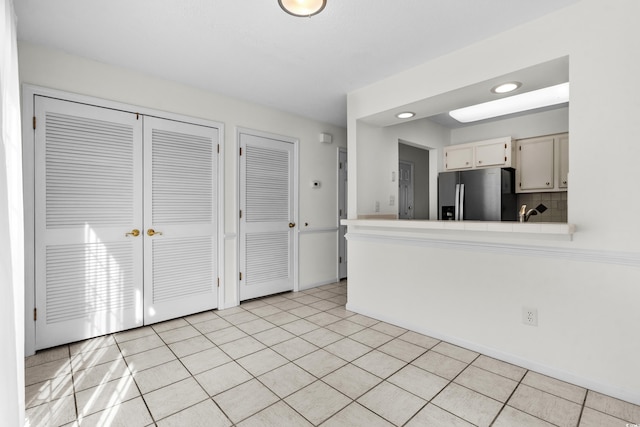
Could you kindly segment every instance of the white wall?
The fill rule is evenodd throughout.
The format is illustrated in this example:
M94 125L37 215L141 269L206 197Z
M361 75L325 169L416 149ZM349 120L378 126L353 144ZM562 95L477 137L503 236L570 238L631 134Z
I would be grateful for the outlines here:
M346 146L346 133L345 129L236 99L223 96L152 76L75 56L59 51L26 43L19 43L21 82L155 109L225 123L224 143L225 229L226 236L225 249L224 306L235 305L238 273L237 259L238 207L238 147L236 139L236 126L292 137L299 139L299 171L300 185L299 222L303 225L306 221L310 226L300 228L310 232L315 228L337 228L337 147ZM300 289L337 279L337 231L323 231L323 238L307 233L300 233L300 250L299 267ZM318 137L323 131L333 135L333 144L320 143ZM322 180L322 188L315 190L307 185L312 180Z
M640 323L640 223L637 219L640 206L638 194L640 146L637 141L640 130L638 94L640 90L640 28L635 20L640 13L640 2L633 0L583 0L567 8L399 74L348 95L348 135L350 163L358 162L359 174L350 181L350 203L370 200L359 192L370 190L360 157L369 158L359 124L366 117L514 71L568 55L570 62L571 100L569 112L570 154L569 222L577 226L572 241L534 241L510 236L509 243L523 249L535 247L545 256L525 249L517 256L491 252L489 245L446 250L419 249L403 240L387 245L365 239L349 241L349 306L373 314L390 317L398 323L413 324L455 341L621 398L639 403L637 358L628 354L640 354L640 340L635 339ZM521 329L519 312L524 304L538 307L541 322L539 328ZM450 310L436 309L432 314L425 311L425 305L413 302L429 299ZM565 254L572 262L552 260L552 253ZM465 268L456 270L450 262L460 258ZM361 206L350 206L351 219ZM455 135L461 143L468 136ZM469 72L450 73L463 68Z
M392 172L398 173L398 141L407 141L416 146L428 148L430 161L430 194L437 194L437 172L441 166L441 148L450 144L450 130L427 120L416 120L394 126L382 127L375 126L362 121L356 123L358 137L356 146L357 156L353 156L349 152L350 164L349 177L350 183L357 178L357 192L350 184L349 191L349 218L355 218L359 215L392 215L398 213L397 202L392 206L388 204L391 195L398 201L398 181L392 181ZM430 215L433 218L437 217L437 206L431 206ZM357 194L357 206L351 206L352 200L352 192ZM380 201L380 212L374 212L375 201ZM357 175L352 178L352 166L355 162Z
M24 425L25 395L24 390L24 229L22 199L22 147L20 133L20 108L15 19L12 1L3 0L0 5L0 77L0 344L0 418L3 425L18 427Z
M348 309L453 343L557 378L640 404L638 360L640 342L637 338L640 318L637 308L640 278L639 265L616 265L604 263L587 254L538 249L536 254L523 255L515 248L509 246L496 254L495 241L490 249L476 243L455 242L448 247L419 243L420 235L406 241L407 234L379 239L366 232L362 235L349 228L349 282ZM537 308L539 323L537 328L521 324L521 311L524 306Z
M20 154L11 152L20 146L3 142L0 148L0 310L2 314L0 325L0 339L3 344L0 354L0 414L7 425L22 425L24 412L24 323L23 319L24 289L24 280L20 280L22 276L22 241L15 241L15 235L22 235L22 221L21 208L17 209L14 203L16 196L21 194L20 175L14 176L16 169L7 167L7 160L20 163Z

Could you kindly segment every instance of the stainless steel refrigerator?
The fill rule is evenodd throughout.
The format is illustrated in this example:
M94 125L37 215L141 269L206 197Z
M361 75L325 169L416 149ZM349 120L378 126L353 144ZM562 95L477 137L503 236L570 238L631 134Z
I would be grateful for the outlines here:
M515 191L515 170L508 168L490 168L463 171L445 172L439 174L438 181L438 215L440 220L513 221L517 220L517 203Z

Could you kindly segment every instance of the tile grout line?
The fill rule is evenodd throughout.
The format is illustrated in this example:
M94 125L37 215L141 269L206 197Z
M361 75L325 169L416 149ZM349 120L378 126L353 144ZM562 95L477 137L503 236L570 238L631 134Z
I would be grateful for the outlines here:
M138 392L150 416L154 426L158 425L155 418L148 405L132 371L123 353L119 342L115 338L115 334L112 334L115 342L126 366L130 373L133 382L138 390ZM162 339L153 328L151 328L158 337L162 340Z
M277 395L279 399L278 401L256 413L256 414L280 402L282 402L303 418L312 424L317 426L330 419L335 415L354 402L355 401L330 385L325 383L323 380L294 362L308 355L316 352L320 350L324 350L325 352L328 351L323 348L327 346L320 347L309 341L305 339L301 336L327 326L321 326L313 323L319 327L311 331L306 332L300 335L294 334L294 338L282 342L286 342L298 338L302 339L307 342L319 348L312 352L302 356L294 360L288 360L284 355L280 355L289 361L287 363L291 363L306 373L312 376L315 380L303 387L291 393L284 397ZM348 404L341 408L326 419L323 419L319 424L315 424L310 420L286 402L285 399L314 384L320 382L326 385L347 398L351 401ZM273 391L257 377L254 377L257 381L268 389L273 393ZM346 365L343 365L328 373L323 376L323 378L340 369ZM261 374L261 376L274 371L279 368L286 365L286 364L269 371ZM344 319L340 319L331 323L336 323ZM253 414L244 419L247 419L255 415ZM340 357L329 352L329 353L338 358ZM289 310L284 310L286 312L292 314ZM325 313L327 311L320 311L320 313ZM315 313L315 314L308 316L309 317L319 313ZM266 347L271 349L272 346ZM279 354L277 351L272 349L274 351ZM346 338L344 335L342 339ZM290 310L295 310L295 308ZM304 317L300 319L305 319Z
M492 426L496 422L500 415L508 405L508 403L516 392L519 387L529 371L527 370L526 369L524 373L516 385L513 390L503 404L503 405L496 415L493 420L489 425ZM540 418L535 417L535 418L540 419ZM527 414L530 415L532 414ZM544 421L546 420L541 420Z
M577 422L576 426L579 426L581 422L585 407L587 398L589 393L589 391L587 390L584 397L580 412Z
M71 350L70 345L67 345L68 356L69 356L68 360L71 377L72 388L73 396L76 418L76 422L79 418L79 411L76 393L75 377L72 364Z
M442 392L452 384L454 384L455 379L459 377L472 363L480 357L479 353L472 361L468 363L466 367L460 370L454 377L449 380L447 384L426 403L423 408L420 409L411 419L412 419L430 403L442 410L450 414L456 418L463 420L467 422L472 423L470 421L465 419L458 415L452 413L446 409L439 406L432 402L442 393ZM447 357L451 357L433 350L432 349L438 344L435 344L430 351L433 351ZM457 359L453 358L451 359L457 360L463 363L467 363ZM465 388L467 388L459 384L455 383L455 384ZM484 396L481 392L477 394ZM473 390L469 389L470 390L477 393L477 392Z
M305 386L300 389L293 392L283 398L278 395L259 379L259 376L255 376L253 373L246 371L252 376L252 380L248 380L229 389L219 393L220 394L224 393L246 383L250 381L255 380L260 384L263 386L273 394L278 397L278 400L270 405L256 412L257 413L250 414L246 417L238 422L239 423L243 422L244 420L248 419L265 410L281 402L303 418L313 424L311 420L309 420L301 414L294 408L289 405L284 399L313 384L321 380L311 373L306 371L305 369L294 363L296 362L295 361L287 359L285 356L277 352L277 351L271 348L274 346L267 346L263 343L261 343L267 347L264 347L270 349L278 354L287 360L287 363L285 364L263 373L260 376L264 375L268 373L272 372L289 363L292 363L299 368L310 375L316 379L312 383ZM303 318L300 317L294 314L289 312L289 310L284 310L282 311L293 315L297 317L299 317L299 319L288 322L284 324L283 325L290 323L292 323ZM292 340L296 338L301 338L300 335L292 334L294 335L294 337L284 341L282 342L286 342ZM275 325L274 323L274 328L270 329L280 328L282 325ZM247 335L255 339L259 342L261 342L251 335L253 334L249 334ZM244 356L241 357L243 357L247 356L251 354L255 354L257 352L253 352ZM259 316L261 319L266 320L263 316ZM247 370L241 365L240 365L245 371ZM290 310L294 310L299 307L295 307L297 308L290 309ZM301 356L300 358L294 360L297 360L305 356ZM235 357L232 361L236 361ZM273 345L276 345L281 343L277 343ZM326 421L327 420L323 420L322 422ZM288 331L286 331L290 333L292 332ZM258 350L260 351L264 350L263 348L262 350ZM237 423L232 424L236 425ZM225 351L221 349L223 352ZM319 349L321 349L320 346ZM225 354L227 354L226 351ZM210 398L213 399L213 397ZM245 323L247 322L242 322ZM238 325L233 325L236 326ZM311 332L313 331L308 331Z
M287 364L280 366L262 374L259 376L262 376L270 372L272 372L290 363L294 364L297 367L314 378L314 381L301 388L297 390L292 392L286 396L282 397L275 395L278 397L278 401L255 413L248 416L244 419L239 422L241 422L248 419L272 406L276 405L277 403L281 402L291 409L296 413L309 422L313 425L319 425L327 421L350 405L354 403L355 400L336 389L321 379L333 373L347 365L345 365L343 365L330 372L325 374L322 378L317 377L317 376L295 363L295 361L320 350L328 351L323 349L327 346L320 347L304 338L301 336L319 329L324 328L329 325L321 326L315 323L313 324L319 327L311 331L306 332L302 334L294 334L294 338L288 340L282 341L285 342L298 338L302 339L307 342L319 348L318 349L297 358L293 360L289 359L272 348L274 346L268 346L267 348L271 349L286 359L287 359ZM318 383L318 382L322 383L349 399L349 403L332 414L328 418L321 420L319 424L314 424L312 420L310 420L285 401L285 399L314 384ZM257 377L253 377L262 385L275 394L272 390ZM318 313L313 314L305 317L310 317L316 314L326 313L326 310L323 310ZM328 353L343 360L345 360L336 355L330 352ZM333 322L329 324L336 323L345 319L340 319ZM289 310L295 310L296 308L288 310L282 310L291 314ZM343 337L336 342L348 337L340 334ZM282 344L281 343L273 344L275 345ZM301 317L302 320L307 318ZM348 361L344 361L348 363L347 364L351 363ZM305 304L307 306L311 305ZM331 345L331 343L326 345ZM291 323L296 321L292 321ZM254 375L250 373L252 376Z
M302 356L297 359L293 360L289 360L289 363L293 363L304 371L313 376L316 380L297 391L291 393L287 396L285 398L294 394L318 382L320 382L346 397L350 400L350 403L341 408L326 419L322 420L321 423L325 422L343 410L347 407L354 403L358 404L370 412L388 421L386 418L379 414L378 414L370 408L363 406L357 402L357 398L358 399L366 394L374 388L385 382L386 380L402 369L411 364L411 362L406 362L402 360L405 364L404 366L393 372L387 376L387 379L378 376L366 370L363 371L371 374L376 377L380 380L377 384L355 399L353 399L349 396L344 395L341 391L337 389L330 384L326 383L323 379L330 375L347 366L350 365L357 367L359 369L363 369L351 363L354 361L349 361L344 359L337 355L325 349L325 348L333 343L330 343L322 347L319 347L319 350L323 350L336 357L346 362L346 364L339 367L325 374L320 378L309 372L302 367L296 364L295 361L306 356ZM384 333L371 328L373 326L382 322L377 321L370 326L362 325L356 322L352 322L364 327L359 331L355 332L349 335L343 335L334 331L329 330L341 336L341 338L334 342L335 343L350 337L350 336L355 334L364 330L370 329L380 333ZM372 352L381 346L396 339L400 339L400 336L404 335L407 331L402 334L398 336L389 336L391 339L388 341L375 348L373 348L363 343L359 343L371 349L366 353L362 355L353 360L356 360ZM356 315L356 314L337 320L336 321L323 326L317 325L320 327L316 329L325 328L330 325L347 319ZM420 357L430 349L424 349L426 350L412 360L413 361ZM381 352L386 355L395 358L395 356L385 353L382 350ZM401 389L415 396L415 394L403 389L404 388L398 387ZM290 407L284 400L284 398L280 398L280 401L282 401ZM301 335L296 335L296 337L304 339ZM263 384L257 377L256 379L262 384L266 387L266 384ZM292 408L296 413L300 413L293 408ZM316 345L309 341L305 340L310 343ZM307 418L300 414L302 416L309 421ZM314 315L310 315L306 317L310 317ZM295 310L295 308L289 310ZM320 311L325 313L326 311ZM354 340L352 341L359 342ZM428 402L424 405L428 404ZM401 340L407 342L407 341ZM416 397L421 398L417 396Z
M238 421L238 423L240 423L249 418L252 417L258 413L259 413L280 402L282 402L302 417L310 422L312 422L309 420L292 407L282 398L276 394L265 384L256 376L252 373L248 371L241 365L239 366L246 371L252 378L252 379L245 381L219 393L218 394L218 395L224 393L240 386L249 382L253 380L255 380L273 394L278 397L278 400L270 405L256 412L257 413L250 414L246 417ZM287 360L287 364L292 363L297 366L301 369L304 370L303 368L298 366L294 361L288 359L284 356L276 351L277 350L272 349L272 346L267 346L253 336L255 334L247 334L247 336L252 338L259 342L263 345L265 345L265 349L271 349L274 352ZM291 393L287 396L285 397L292 395L318 381L320 381L321 380L313 375L314 374L308 373L315 378L316 378L316 381L315 381L310 384L309 384L301 389ZM218 348L225 354L232 359L233 362L237 363L237 359L232 357L222 349L214 343L212 341L212 345L213 344ZM213 400L213 401L227 417L227 419L231 420L231 419L219 406L215 401L214 396L209 396L209 399ZM268 322L275 326L273 327L275 328L270 328L269 331L271 329L280 328L282 325L276 325L260 316L258 316L259 318ZM281 367L287 365L285 364L263 373L260 376L264 375L270 372L272 372ZM254 354L260 351L265 350L263 349L262 349L255 352L249 353L239 358L238 359ZM292 313L289 314L291 314L297 317L299 317L299 319L288 322L284 324L283 325L290 323L292 323L303 318L300 317ZM294 338L292 338L288 340L282 342L286 342L296 338L300 338L300 335L295 335L294 333ZM235 328L236 326L244 323L248 323L249 321L245 322L243 322L236 324L232 324ZM287 310L283 310L281 311L285 312L289 313L290 312ZM243 338L239 338L239 339L229 342L233 342L237 341ZM246 309L244 309L245 311L250 312L250 310ZM233 425L237 425L237 423L232 422ZM209 339L210 338L205 336L205 338ZM197 383L197 379L194 378ZM293 308L292 310L296 309L297 308ZM304 357L303 355L299 358ZM273 344L275 345L279 344L278 342L277 344ZM265 331L261 331L259 332L263 332ZM323 420L323 422L325 421L327 420ZM271 305L274 306L275 308L275 305ZM258 319L253 319L256 320ZM211 368L214 369L216 368ZM199 383L198 384L201 386Z
M214 405L220 410L229 421L231 421L231 419L227 413L218 404L214 399L212 395L211 397L208 392L204 388L197 379L196 375L200 374L224 365L220 365L204 371L197 374L193 374L184 363L181 357L179 357L171 347L161 337L159 338L164 341L167 348L168 348L181 364L190 375L190 376L202 390L206 394L207 398L188 407L184 408L177 412L172 414L168 415L160 420L161 421L177 414L187 409L189 409L209 400L211 400ZM183 319L200 333L201 337L202 336L210 342L211 342L214 347L224 353L228 357L230 357L232 362L237 363L235 358L234 358L229 355L208 337L192 325L190 323L184 316ZM203 352L208 350L202 350L202 351L190 354L184 357L189 356ZM186 338L188 339L182 340L176 342L183 342L191 338ZM236 423L231 422L232 426L236 426ZM244 384L249 381L244 382L238 385ZM160 388L168 387L166 385ZM216 310L208 310L213 312ZM236 326L232 324L231 327ZM247 371L251 376L252 374ZM221 318L219 315L215 314ZM226 329L225 327L221 329ZM226 363L231 363L230 361ZM234 340L233 342L238 341ZM171 343L174 344L176 343ZM171 383L174 384L176 383ZM231 387L234 388L236 387ZM223 392L219 393L220 394Z

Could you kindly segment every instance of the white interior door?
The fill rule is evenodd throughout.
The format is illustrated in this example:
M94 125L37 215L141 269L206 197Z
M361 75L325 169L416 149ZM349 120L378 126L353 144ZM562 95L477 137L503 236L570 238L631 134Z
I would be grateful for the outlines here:
M295 272L294 263L296 215L295 166L295 143L278 139L241 132L239 138L241 152L240 161L240 207L241 211L240 228L240 300L244 300L294 289Z
M414 196L413 173L414 163L401 161L399 164L399 219L413 219L414 215Z
M339 220L347 218L348 182L347 153L345 150L341 149L339 153L338 201L339 213ZM339 279L343 279L347 277L347 244L345 236L347 230L347 226L339 224L339 265L338 271L339 275Z
M36 336L36 350L142 325L142 236L135 233L142 228L142 121L134 114L37 96L34 101L36 122L35 137L35 184Z
M144 120L144 179L145 185L144 208L144 310L144 323L149 324L218 307L217 292L217 163L218 129L146 116Z

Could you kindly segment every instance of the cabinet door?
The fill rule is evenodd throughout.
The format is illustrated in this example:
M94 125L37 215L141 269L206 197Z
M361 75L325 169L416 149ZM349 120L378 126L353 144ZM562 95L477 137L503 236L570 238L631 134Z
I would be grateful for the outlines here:
M502 142L493 144L481 145L475 147L476 162L475 163L476 167L499 166L505 165L507 159L506 154L506 144Z
M457 147L445 147L445 169L448 170L465 169L469 169L473 167L473 146Z
M519 177L518 189L523 191L532 190L549 190L554 188L554 137L543 137L532 139L522 140L518 142L518 153L519 163L518 165Z
M559 180L558 184L559 188L568 188L568 181L569 163L568 159L569 147L569 138L568 134L558 136L557 141L559 148Z

